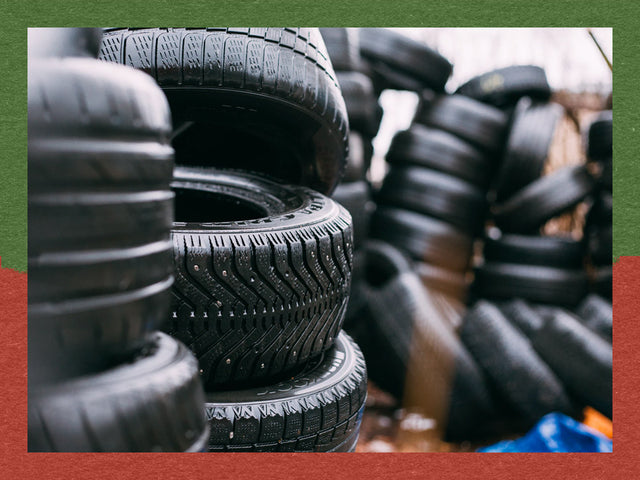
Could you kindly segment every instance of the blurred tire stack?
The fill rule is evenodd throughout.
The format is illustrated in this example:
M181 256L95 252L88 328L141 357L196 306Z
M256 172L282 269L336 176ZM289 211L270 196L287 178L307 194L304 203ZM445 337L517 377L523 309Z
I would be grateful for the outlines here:
M432 49L391 30L367 28L359 31L362 71L371 77L376 95L387 89L414 91L421 98L411 127L395 135L386 156L390 169L375 192L376 211L371 220L371 236L383 241L367 241L361 248L346 327L361 343L372 380L399 400L404 408L434 420L439 437L449 440L477 440L526 430L549 411L563 412L580 418L585 404L611 418L611 288L611 113L605 111L590 128L586 165L579 156L567 159L555 153L566 124L563 106L551 101L552 92L543 69L528 64L493 70L468 81L450 95L444 90L452 66ZM332 29L323 29L324 36L336 35Z
M60 29L57 34L91 42L91 53L103 60L32 58L29 89L30 271L30 449L77 451L354 451L366 397L366 367L358 346L341 330L351 287L353 240L351 215L328 196L343 175L349 130L344 102L318 29L278 28L154 29L109 29L103 30Z

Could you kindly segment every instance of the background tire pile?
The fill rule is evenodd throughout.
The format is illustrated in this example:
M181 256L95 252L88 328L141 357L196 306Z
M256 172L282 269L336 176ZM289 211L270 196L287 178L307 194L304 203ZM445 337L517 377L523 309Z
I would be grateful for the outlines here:
M402 405L436 420L440 434L447 440L472 440L527 429L545 414L556 410L580 418L586 404L611 418L611 207L611 111L601 113L585 135L586 165L572 159L559 169L549 157L565 110L554 101L544 70L535 66L514 66L492 71L467 81L451 94L444 92L452 67L447 60L426 46L391 30L366 28L352 41L352 29L323 29L324 37L334 39L335 50L328 52L350 70L356 69L370 78L376 96L386 89L414 91L421 99L410 128L396 134L386 155L389 170L379 188L370 187L377 207L369 223L369 239L357 236L354 281L345 327L362 347L372 381L402 401ZM587 209L586 222L572 221L572 231L547 228L568 215L577 218ZM345 92L350 117L363 114L362 104L352 106ZM379 122L374 106L370 108L364 125ZM359 171L359 157L350 156L350 164ZM353 53L359 40L360 60ZM362 207L350 207L355 217Z
M354 451L367 392L365 361L359 348L341 329L349 298L353 260L352 218L345 209L329 197L344 172L349 129L344 101L319 30L306 28L166 29L83 30L41 31L42 45L53 44L51 34L70 35L70 49L31 56L29 87L29 312L29 450L60 451ZM78 52L104 60L66 58Z

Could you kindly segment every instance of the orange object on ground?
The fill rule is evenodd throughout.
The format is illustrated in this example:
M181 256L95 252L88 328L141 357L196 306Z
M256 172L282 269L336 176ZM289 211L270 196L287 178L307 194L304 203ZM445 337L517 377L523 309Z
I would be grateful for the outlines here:
M589 427L594 429L603 434L612 440L612 433L613 428L612 424L612 420L608 418L596 410L590 407L586 407L583 411L584 418L582 423Z

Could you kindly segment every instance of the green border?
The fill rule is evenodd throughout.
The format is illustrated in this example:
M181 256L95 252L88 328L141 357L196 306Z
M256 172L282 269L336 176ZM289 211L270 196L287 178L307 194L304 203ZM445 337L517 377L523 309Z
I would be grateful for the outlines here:
M615 71L614 188L615 195L614 232L614 255L640 255L640 242L635 234L636 226L640 226L640 162L635 160L640 130L640 98L638 91L640 72L640 31L637 27L640 16L640 2L636 0L539 0L532 2L509 0L412 0L408 1L372 0L299 0L263 1L195 0L187 1L111 0L107 2L89 3L84 0L4 0L0 7L3 24L0 34L1 69L3 78L0 84L2 107L0 118L0 158L2 167L0 179L0 214L2 218L0 234L0 254L3 266L26 272L27 261L26 196L26 29L30 26L138 26L153 25L196 26L201 25L318 26L531 27L613 27Z

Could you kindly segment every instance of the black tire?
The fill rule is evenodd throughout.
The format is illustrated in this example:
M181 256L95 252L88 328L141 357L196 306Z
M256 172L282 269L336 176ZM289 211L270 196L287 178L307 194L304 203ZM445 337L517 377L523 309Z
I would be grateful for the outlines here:
M504 316L511 324L519 329L523 334L529 338L543 326L544 319L539 312L534 309L526 302L520 299L515 299L498 305L500 310Z
M456 300L462 302L466 301L468 286L468 282L464 273L453 272L445 269L421 262L416 262L416 271L424 286L428 289L442 292Z
M207 394L205 408L206 415L211 431L208 447L210 451L287 451L310 452L343 452L355 450L367 392L367 377L365 363L359 348L345 333L340 333L333 347L317 360L312 362L300 373L277 384L248 390L224 391Z
M332 196L333 199L347 209L352 216L354 245L357 249L368 238L370 219L372 214L375 209L375 204L371 198L370 185L365 181L357 181L359 182L343 183L339 184Z
M598 266L607 265L611 265L612 261L612 224L592 229L588 233L588 237L589 253L592 264Z
M551 97L551 89L548 83L544 69L531 65L519 65L494 70L475 77L458 87L456 93L467 96L499 108L506 108L515 104L520 98L525 96L544 101Z
M563 114L563 109L560 105L553 103L534 103L528 98L524 98L518 102L513 114L511 126L505 148L501 166L496 177L495 187L497 200L501 202L509 198L515 193L540 177L542 173L556 129L556 125Z
M504 143L508 118L506 114L500 110L467 97L460 95L441 95L434 99L420 105L416 113L414 121L431 127L441 129L453 134L474 145L487 153L495 154L501 151Z
M505 232L516 233L532 233L550 219L574 207L588 196L593 190L595 181L583 165L566 167L540 179L528 185L504 202L493 207L493 216L498 227Z
M438 91L443 91L446 82L452 70L452 65L443 57L425 45L393 31L381 28L361 28L359 31L360 49L362 56L370 61L379 62L404 75L415 80L422 88L426 87Z
M102 29L98 28L28 28L28 56L30 61L36 58L51 57L89 57L96 58L99 52L102 35Z
M542 328L532 337L531 342L536 351L558 376L570 392L586 405L591 406L608 417L612 418L612 347L609 343L580 323L577 318L565 311L558 309L555 314L548 317Z
M612 324L613 318L612 303L597 295L591 294L585 298L577 308L575 312L585 326L599 335L610 343L612 340Z
M331 347L341 327L349 295L353 245L351 217L343 207L321 194L305 187L285 186L251 174L181 167L175 169L172 187L176 193L176 221L172 229L176 281L173 288L172 315L165 330L189 346L199 359L206 391L226 386L257 383L296 369Z
M612 174L613 167L611 158L609 160L601 163L601 170L599 178L599 183L603 190L608 192L612 192L612 180L613 172Z
M596 269L593 275L592 280L592 291L597 294L611 301L612 297L612 266L604 266Z
M333 67L334 71L357 71L361 68L361 64L359 44L359 38L357 30L353 28L319 28Z
M389 243L405 252L414 259L459 272L467 270L469 264L473 243L473 237L445 222L420 214L395 208L379 206L373 216L371 226L371 236Z
M28 228L30 381L50 381L107 367L143 344L148 333L156 329L167 315L172 274L170 229L173 218L173 194L169 188L173 166L173 151L168 144L170 120L167 102L160 89L147 76L126 67L105 64L92 59L71 58L67 59L43 59L29 66L28 140Z
M508 322L496 306L488 302L479 301L467 313L460 331L460 338L505 401L531 425L547 413L554 412L574 413L570 400L560 381L533 349L527 338Z
M612 196L610 192L601 191L596 195L592 205L589 210L586 216L585 227L587 231L600 226L612 225L612 217L613 203Z
M585 272L581 270L571 270L542 266L537 266L491 262L487 262L476 268L473 288L475 293L481 298L496 299L504 299L521 298L534 303L575 306L583 299L587 292L588 280Z
M128 64L149 74L161 85L169 100L175 129L173 143L176 150L176 164L211 165L221 168L240 168L276 176L288 183L306 185L323 193L330 193L340 179L345 165L348 129L347 112L327 52L318 29L298 28L224 28L202 29L164 28L160 29L114 29L104 33L100 55L103 60ZM216 155L211 155L211 145L216 145Z
M492 410L491 400L479 370L456 336L452 327L440 308L435 295L425 290L419 278L399 251L388 244L373 241L366 244L365 253L367 274L364 287L366 302L366 322L369 341L363 347L370 378L383 388L403 401L403 405L427 409L423 413L443 423L439 425L447 438L466 439L473 435L482 418Z
M584 242L575 240L569 237L557 237L510 234L500 234L498 229L491 229L484 241L483 256L487 262L520 263L530 265L536 265L560 268L577 269L582 268L585 252Z
M414 124L407 130L399 132L393 137L386 159L391 165L414 165L428 168L452 175L483 188L488 184L492 168L489 162L481 152L466 142L451 134L441 130L429 128L419 124Z
M44 388L30 389L28 409L28 448L30 452L52 452L201 451L205 449L209 431L203 411L204 395L198 375L197 363L190 352L180 343L161 333L155 333L146 347L130 362L92 376L84 376Z
M612 111L608 110L600 113L596 119L591 124L588 131L587 148L587 155L589 159L594 160L611 161L612 155Z
M341 183L350 182L365 181L367 171L370 164L370 156L367 160L367 149L366 142L369 142L365 138L356 132L350 130L349 137L349 154L346 167Z
M359 72L338 72L336 75L346 105L350 130L360 132L369 137L375 137L378 131L382 117L379 113L380 106L374 93L374 88L370 78Z
M389 171L384 179L383 184L376 198L379 205L403 208L442 220L469 234L476 234L484 222L487 208L485 194L481 189L455 177L425 168L396 166Z

